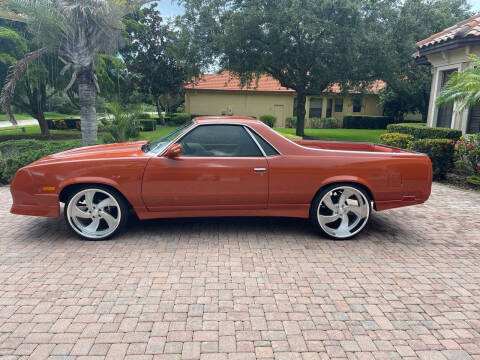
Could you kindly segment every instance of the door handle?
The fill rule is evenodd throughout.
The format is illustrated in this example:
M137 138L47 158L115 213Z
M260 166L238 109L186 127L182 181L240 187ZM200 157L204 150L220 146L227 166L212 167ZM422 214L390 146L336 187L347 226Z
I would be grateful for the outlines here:
M265 172L266 170L266 168L254 168L254 172Z

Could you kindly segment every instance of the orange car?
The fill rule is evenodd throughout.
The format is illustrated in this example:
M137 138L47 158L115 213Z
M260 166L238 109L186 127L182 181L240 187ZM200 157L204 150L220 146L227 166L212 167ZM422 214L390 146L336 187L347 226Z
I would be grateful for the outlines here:
M11 185L13 201L11 212L15 214L54 217L60 216L60 203L65 203L64 214L67 223L74 232L86 239L95 240L106 239L120 231L126 223L129 211L133 210L140 219L183 217L250 216L265 216L309 218L322 234L335 239L351 238L365 228L373 207L376 211L423 203L428 199L431 190L432 170L430 159L422 154L375 144L299 140L290 141L259 121L244 117L200 117L156 141L124 143L80 148L48 156L18 170Z

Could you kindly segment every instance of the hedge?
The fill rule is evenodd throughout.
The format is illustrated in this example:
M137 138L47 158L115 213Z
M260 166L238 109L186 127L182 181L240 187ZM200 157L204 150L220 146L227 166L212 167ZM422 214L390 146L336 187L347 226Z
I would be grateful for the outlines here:
M7 183L11 181L15 173L18 169L27 165L45 156L64 151L82 146L82 142L79 138L78 140L55 140L51 141L41 140L11 140L0 143L0 182Z
M329 129L338 128L338 121L337 119L333 117L325 118L318 118L314 117L309 119L309 122L310 128L315 129Z
M264 115L260 116L260 121L267 125L268 126L272 128L273 128L277 119L275 116L271 115Z
M352 115L346 115L343 120L343 128L356 129L386 129L389 124L393 123L394 120L393 117L387 116L374 116Z
M423 139L427 138L434 139L450 139L455 141L459 139L463 135L461 130L447 128L435 127L428 127L424 125L420 124L411 124L401 123L399 124L392 124L388 125L387 130L388 132L392 132L408 134L413 136L418 139Z
M142 128L143 131L152 131L156 130L157 123L156 119L139 119L138 122Z
M428 155L431 159L433 170L433 179L438 180L445 179L447 173L454 167L454 160L455 142L451 139L440 139L435 138L431 139L421 139L410 142L408 146L409 150L420 152Z

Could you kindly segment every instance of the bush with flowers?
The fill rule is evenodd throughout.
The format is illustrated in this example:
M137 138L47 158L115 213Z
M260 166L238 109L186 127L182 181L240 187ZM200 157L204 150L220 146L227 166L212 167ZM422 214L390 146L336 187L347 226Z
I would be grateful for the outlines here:
M394 132L390 133L386 133L381 135L380 138L380 143L389 146L397 147L398 148L407 149L408 147L409 142L413 141L415 139L412 135Z
M467 180L473 184L480 185L480 172L479 168L480 164L480 134L472 134L465 137L462 136L456 143L455 146L455 153L457 162L456 165L461 171L467 175Z
M454 158L455 142L450 139L421 139L410 142L408 146L408 149L428 155L432 161L433 173L433 179L438 180L445 179L448 172L453 168L454 162Z

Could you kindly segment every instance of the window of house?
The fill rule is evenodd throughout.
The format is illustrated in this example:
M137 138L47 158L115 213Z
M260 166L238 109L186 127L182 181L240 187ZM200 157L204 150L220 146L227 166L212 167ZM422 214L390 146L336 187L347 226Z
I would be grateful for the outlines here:
M262 157L263 155L255 142L242 126L234 125L202 125L194 129L179 141L183 149L183 156L190 157Z
M353 113L354 111L356 113L361 112L362 106L362 100L359 98L354 98L353 101Z
M439 107L437 115L437 120L436 127L443 127L450 128L453 114L453 104L450 105ZM441 80L441 88L442 90L449 79L457 70L449 70L441 72L442 79Z
M339 98L335 99L335 112L339 113L343 112L343 98Z
M317 117L322 117L322 111L323 99L321 98L311 98L310 101L309 114L310 118Z

